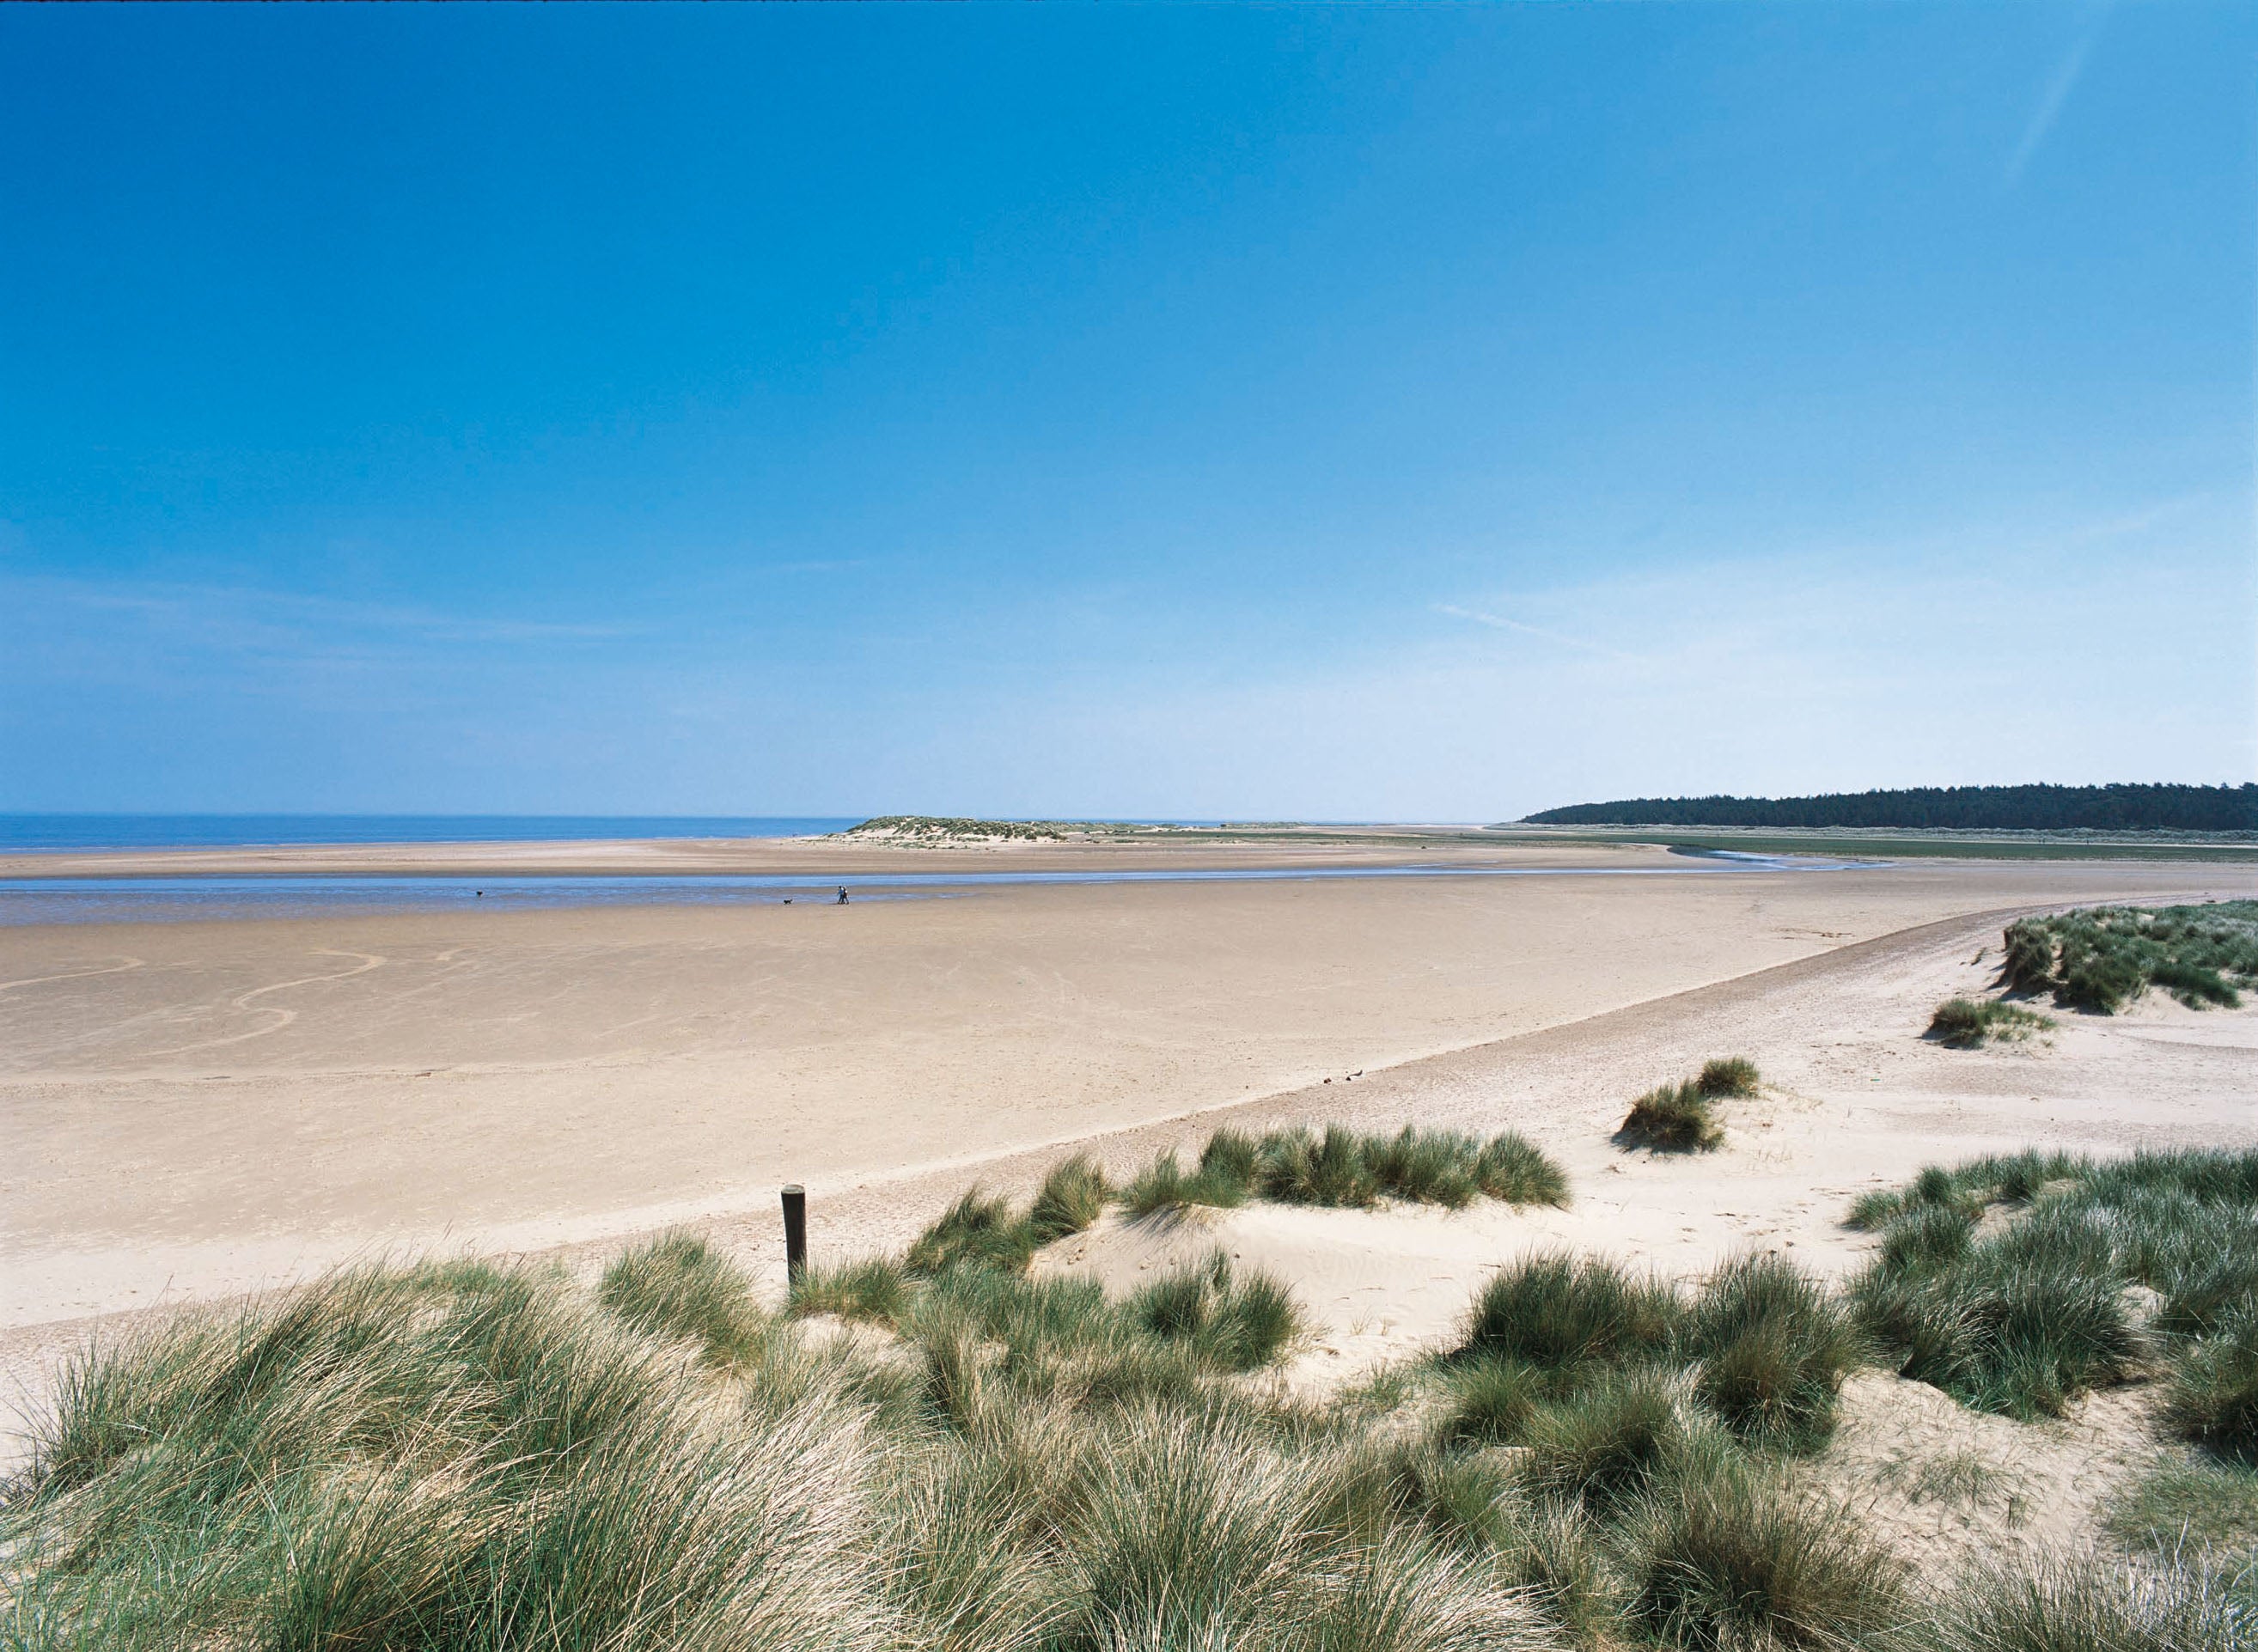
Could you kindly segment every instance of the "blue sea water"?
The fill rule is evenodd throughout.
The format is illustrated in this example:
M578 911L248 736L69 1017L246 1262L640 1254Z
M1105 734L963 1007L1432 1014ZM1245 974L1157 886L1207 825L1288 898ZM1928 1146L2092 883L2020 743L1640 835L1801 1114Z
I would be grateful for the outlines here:
M514 815L65 814L0 814L0 854L46 850L177 849L328 844L570 841L617 840L791 837L836 832L859 823L861 817L732 817Z

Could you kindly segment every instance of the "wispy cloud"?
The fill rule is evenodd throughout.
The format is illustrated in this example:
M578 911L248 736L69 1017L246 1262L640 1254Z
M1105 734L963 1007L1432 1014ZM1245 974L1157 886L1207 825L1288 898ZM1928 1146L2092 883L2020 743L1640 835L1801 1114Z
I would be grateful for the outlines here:
M2016 186L2027 166L2051 131L2084 71L2109 8L2104 4L2088 8L2077 35L2048 82L2005 172L2005 184L2010 190Z
M1517 632L1603 656L1623 661L1637 661L1640 656L1600 644L1487 612L1448 604L1435 604L1433 612L1498 629Z

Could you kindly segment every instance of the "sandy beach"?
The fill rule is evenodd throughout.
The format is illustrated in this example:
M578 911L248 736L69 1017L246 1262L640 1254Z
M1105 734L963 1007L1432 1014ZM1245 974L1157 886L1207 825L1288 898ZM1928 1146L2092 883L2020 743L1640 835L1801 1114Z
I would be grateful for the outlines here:
M1532 1124L1615 1106L1625 1084L1651 1081L1594 1030L1572 1060L1606 1080L1573 1088L1450 1093L1424 1061L1571 1025L1946 918L2061 902L2249 893L2247 868L1929 862L1824 873L1020 886L902 904L627 908L130 925L30 925L0 931L0 1113L7 1122L4 1323L18 1327L244 1289L376 1249L444 1245L524 1249L599 1239L679 1219L765 1211L779 1182L798 1179L824 1196L1275 1097ZM1559 869L1640 864L1637 854L1562 851ZM1047 866L1075 851L1019 851ZM1360 1069L1361 1089L1323 1086Z

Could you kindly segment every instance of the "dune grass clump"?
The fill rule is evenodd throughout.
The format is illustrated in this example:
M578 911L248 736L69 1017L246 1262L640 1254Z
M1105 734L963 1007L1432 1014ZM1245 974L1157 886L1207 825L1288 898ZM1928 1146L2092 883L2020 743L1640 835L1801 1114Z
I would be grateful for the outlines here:
M934 1275L954 1266L969 1263L1023 1273L1037 1244L1030 1224L1014 1215L1005 1199L984 1196L976 1187L965 1194L912 1243L904 1261L908 1272L915 1275Z
M2258 1464L2258 1317L2247 1313L2222 1326L2215 1334L2198 1339L2176 1361L2166 1390L2164 1420L2183 1436L2221 1456L2245 1464Z
M618 1277L614 1299L660 1329L652 1335L575 1295L560 1275L493 1270L358 1270L239 1310L203 1314L82 1355L67 1372L57 1412L0 1524L11 1643L158 1648L195 1645L486 1647L758 1644L783 1649L891 1647L886 1566L854 1529L867 1523L866 1449L857 1415L832 1388L811 1392L785 1422L738 1431L705 1398L713 1378L671 1353L688 1327L714 1322L680 1280L702 1271L685 1246L670 1244Z
M2084 1389L2123 1380L2158 1358L2170 1368L2167 1415L2185 1436L2231 1455L2252 1449L2258 1393L2258 1350L2242 1352L2258 1295L2258 1152L2181 1149L2098 1163L2078 1156L2029 1152L1926 1170L1909 1187L1867 1195L1852 1208L1851 1224L1879 1233L1881 1251L1850 1288L1857 1318L1904 1375L1932 1382L1972 1407L2020 1416L2054 1414ZM2126 1293L2134 1285L2155 1293L2153 1312L2138 1315Z
M1245 1203L1251 1195L1249 1178L1205 1161L1188 1173L1181 1166L1175 1152L1162 1152L1123 1189L1123 1206L1133 1216L1147 1216L1190 1206L1232 1208Z
M2059 1005L2113 1014L2154 986L2192 1008L2239 1005L2241 991L2258 985L2258 901L2237 900L2154 909L2101 907L2015 921L2006 931L2005 980L2012 988L2027 992L2050 991Z
M1411 1202L1434 1203L1457 1210L1473 1203L1484 1192L1477 1172L1484 1145L1471 1136L1454 1131L1424 1130L1407 1124L1394 1138L1367 1138L1361 1148L1371 1177L1382 1195Z
M1653 1358L1668 1349L1677 1331L1682 1310L1672 1291L1659 1280L1634 1275L1611 1261L1558 1252L1530 1257L1494 1274L1478 1294L1464 1323L1459 1356L1511 1360L1547 1371L1632 1363Z
M1921 1205L1887 1223L1882 1231L1881 1265L1885 1271L1904 1273L1933 1272L1963 1261L1973 1245L1978 1216L1970 1210L1952 1204Z
M2043 918L2020 918L2010 923L2003 932L2004 954L2002 973L2005 984L2013 989L2035 993L2053 988L2059 945L2049 924Z
M1923 1209L1950 1209L1974 1222L1989 1205L2027 1205L2049 1185L2079 1181L2094 1173L2092 1163L2084 1156L2027 1150L2019 1154L1985 1157L1953 1168L1928 1166L1905 1188L1874 1189L1852 1202L1847 1224L1863 1231L1881 1231L1901 1216Z
M1720 1269L1682 1317L1681 1346L1697 1360L1695 1392L1701 1402L1738 1436L1788 1449L1806 1449L1822 1443L1833 1430L1836 1398L1843 1378L1864 1358L1864 1343L1843 1305L1822 1286L1779 1257L1756 1255L1736 1258Z
M1481 1355L1460 1361L1447 1371L1446 1407L1438 1428L1439 1437L1449 1445L1519 1444L1538 1406L1556 1390L1557 1385L1545 1370L1508 1356Z
M1127 1313L1144 1330L1161 1338L1186 1343L1216 1370L1248 1372L1273 1363L1300 1330L1300 1316L1289 1291L1273 1277L1257 1271L1235 1275L1230 1257L1219 1249L1204 1264L1187 1268L1143 1287L1128 1301Z
M1615 1134L1622 1145L1672 1152L1712 1151L1722 1143L1723 1131L1712 1103L1721 1099L1753 1097L1759 1092L1762 1079L1755 1064L1744 1057L1709 1059L1693 1080L1661 1085L1636 1099Z
M1752 1646L1829 1649L1880 1638L1912 1618L1905 1567L1864 1539L1851 1512L1836 1504L1790 1492L1740 1460L1712 1455L1680 1474L1665 1494L1644 1498L1627 1526L1628 1569L1633 1582L1631 1617L1665 1646L1708 1648Z
M1928 1617L1914 1644L1925 1652L2247 1652L2258 1643L2258 1627L2247 1598L2239 1599L2231 1578L2206 1570L2183 1555L2162 1555L2116 1567L2084 1557L2048 1558L2026 1570L1982 1570L1962 1579Z
M1468 1311L1458 1348L1439 1363L1443 1393L1434 1436L1446 1445L1509 1444L1534 1448L1619 1427L1634 1410L1650 1418L1644 1460L1676 1436L1684 1419L1667 1422L1659 1414L1691 1406L1713 1434L1721 1423L1731 1439L1763 1453L1804 1452L1831 1436L1841 1381L1865 1356L1865 1343L1844 1304L1819 1282L1779 1257L1748 1255L1727 1263L1689 1302L1661 1281L1635 1275L1604 1259L1554 1254L1528 1258L1493 1275Z
M725 1365L746 1356L763 1342L768 1319L756 1302L750 1278L694 1233L677 1230L616 1259L604 1272L598 1293L601 1304L634 1327L657 1336L687 1338L700 1344L706 1359Z
M1103 1171L1084 1154L1076 1154L1054 1167L1048 1174L1030 1207L1027 1221L1030 1235L1037 1247L1085 1230L1101 1216L1111 1194Z
M2123 1282L2105 1266L2096 1270L2085 1258L2050 1254L2044 1244L2016 1244L2011 1232L1977 1243L1956 1260L1933 1265L1878 1262L1853 1283L1852 1297L1862 1322L1880 1344L1897 1352L1900 1374L1939 1386L1974 1408L2023 1418L2060 1414L2070 1400L2091 1388L2123 1381L2139 1367L2147 1346L2121 1296Z
M1750 1060L1743 1057L1714 1058L1706 1062L1693 1083L1697 1092L1706 1097L1750 1097L1757 1095L1761 1082L1757 1067Z
M1564 1397L1537 1407L1522 1429L1519 1442L1525 1452L1522 1471L1525 1482L1541 1493L1603 1510L1646 1488L1679 1443L1684 1432L1668 1375L1653 1368L1616 1368L1601 1372L1573 1387Z
M1268 1133L1262 1140L1255 1173L1261 1195L1278 1202L1334 1208L1368 1209L1378 1202L1381 1188L1372 1167L1367 1138L1339 1125L1328 1125L1321 1135L1301 1130Z
M1626 1145L1663 1152L1712 1151L1722 1142L1722 1128L1715 1117L1710 1098L1694 1082L1663 1085L1637 1098L1620 1127L1617 1137Z
M1235 1415L1133 1412L1081 1468L1079 1494L1060 1529L1079 1584L1051 1643L1079 1652L1131 1648L1311 1647L1390 1652L1474 1652L1480 1648L1535 1648L1551 1638L1536 1612L1520 1597L1396 1514L1364 1535L1328 1517L1329 1477L1267 1431Z
M1560 1168L1517 1132L1504 1131L1485 1141L1465 1132L1406 1126L1393 1135L1362 1134L1335 1124L1319 1131L1290 1128L1252 1137L1231 1129L1217 1131L1204 1148L1196 1168L1187 1172L1173 1152L1162 1152L1123 1190L1122 1203L1133 1216L1148 1216L1190 1206L1233 1207L1255 1199L1330 1208L1370 1209L1385 1198L1463 1209L1482 1196L1512 1203L1566 1205L1567 1181Z
M2052 1017L2002 1000L1978 1000L1956 996L1938 1005L1925 1035L1953 1048L1976 1048L1989 1041L2019 1041L2056 1026Z
M1564 1209L1571 1203L1568 1181L1561 1168L1523 1137L1511 1131L1499 1133L1483 1145L1474 1164L1474 1177L1480 1190L1487 1197L1517 1205L1541 1205Z
M789 1287L787 1307L793 1315L831 1314L845 1319L883 1324L896 1323L907 1305L912 1287L901 1264L884 1258L868 1258L830 1268L810 1266Z

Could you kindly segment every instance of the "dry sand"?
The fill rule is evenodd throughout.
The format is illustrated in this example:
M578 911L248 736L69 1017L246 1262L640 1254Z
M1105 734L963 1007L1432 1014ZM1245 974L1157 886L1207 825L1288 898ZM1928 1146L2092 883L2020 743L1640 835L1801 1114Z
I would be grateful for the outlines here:
M1966 1053L1919 1037L1938 999L1985 983L2005 916L2044 905L2258 894L2258 869L2239 865L1927 861L1836 872L1019 887L898 905L613 908L0 929L0 1112L7 1137L0 1354L20 1387L99 1315L233 1293L379 1250L599 1248L672 1220L699 1220L775 1280L774 1188L807 1182L820 1253L896 1247L973 1179L1024 1189L1073 1142L1123 1171L1222 1122L1422 1123L1524 1130L1569 1168L1578 1196L1569 1211L1328 1213L1261 1208L1160 1226L1109 1221L1044 1261L1124 1282L1218 1244L1290 1280L1317 1325L1293 1379L1321 1386L1435 1341L1496 1263L1540 1244L1602 1247L1688 1275L1745 1246L1779 1246L1828 1273L1851 1266L1864 1243L1838 1226L1848 1197L1932 1160L2031 1142L2110 1149L2141 1142L2258 1140L2258 1013L2195 1014L2155 1001L2115 1021L2070 1017L2050 1041ZM1622 1153L1607 1139L1630 1095L1725 1052L1754 1056L1770 1081L1762 1098L1730 1107L1726 1149L1690 1160ZM1651 854L1522 849L1520 863L1666 865ZM1013 866L1077 852L1006 849Z

